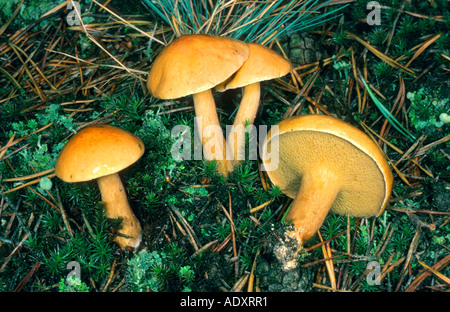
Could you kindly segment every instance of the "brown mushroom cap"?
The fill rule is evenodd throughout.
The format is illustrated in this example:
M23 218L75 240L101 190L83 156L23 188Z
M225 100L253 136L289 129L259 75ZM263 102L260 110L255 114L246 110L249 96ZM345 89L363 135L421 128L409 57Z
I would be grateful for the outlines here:
M254 43L248 43L249 51L248 58L232 78L219 85L216 89L220 91L242 87L254 83L281 77L289 73L292 69L292 64L283 57L274 51L262 45Z
M65 182L79 182L91 180L107 175L119 172L137 161L144 153L144 145L141 140L132 134L122 129L108 125L98 125L83 128L69 140L62 150L58 158L55 169L56 175Z
M234 120L232 131L228 134L227 143L227 149L228 155L231 155L233 160L228 168L231 173L234 169L245 156L244 128L247 123L252 125L259 109L260 91L260 82L281 77L285 75L291 71L292 67L290 62L272 50L262 45L253 43L248 43L249 53L248 58L235 74L227 80L215 87L216 90L223 91L236 88L243 87L243 95Z
M171 99L178 98L207 90L212 88L230 77L233 73L237 71L248 57L249 49L247 44L237 40L223 37L197 34L198 35L185 35L178 38L165 48L156 58L150 71L147 83L148 88L154 96L163 99Z
M279 122L279 135L273 135L269 133L264 144L264 151L269 148L273 140L278 140L279 150L271 153L278 153L279 160L278 167L267 171L269 177L274 184L280 187L287 196L294 198L299 190L303 175L308 171L312 176L316 172L331 172L337 176L340 184L339 190L329 210L339 214L358 217L378 216L382 213L388 202L392 188L393 177L386 159L378 147L366 134L354 127L336 118L322 115L303 115L289 118Z

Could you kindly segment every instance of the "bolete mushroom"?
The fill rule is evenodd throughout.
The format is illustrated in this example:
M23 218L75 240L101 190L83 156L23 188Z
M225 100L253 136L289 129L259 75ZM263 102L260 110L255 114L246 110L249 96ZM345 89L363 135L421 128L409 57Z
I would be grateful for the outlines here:
M393 177L388 164L383 154L376 144L364 133L355 127L339 119L323 115L301 115L282 120L278 125L278 131L270 130L263 144L262 159L268 175L273 184L278 186L289 197L294 199L285 217L287 221L292 220L295 229L287 234L297 239L300 244L306 243L318 231L329 211L346 216L361 217L379 216L384 210L388 202L392 189ZM266 152L270 150L271 160Z
M248 57L249 49L247 44L234 39L216 36L195 34L196 35L183 35L172 42L158 55L153 64L148 77L147 86L153 96L162 99L174 99L186 96L193 95L195 114L201 125L199 129L202 142L204 157L208 160L218 160L218 172L227 177L228 173L227 167L228 163L226 153L226 142L221 129L215 103L211 89L227 79L237 71Z
M138 137L118 127L107 125L96 125L84 128L72 137L63 148L57 160L55 171L56 175L65 182L82 182L96 179L101 193L101 198L104 206L106 217L110 219L119 219L121 226L114 240L121 247L138 247L141 241L141 224L134 214L129 204L126 193L118 172L136 162L144 154L144 144Z
M234 161L232 168L241 160L244 159L245 145L245 141L244 130L247 125L252 125L259 109L260 93L260 84L263 81L279 78L289 73L292 69L292 64L283 57L274 51L262 45L254 43L248 43L249 53L248 58L235 74L228 80L216 87L216 90L221 91L243 87L243 93L241 101L234 120L232 131L228 134L227 141L229 150L231 148Z

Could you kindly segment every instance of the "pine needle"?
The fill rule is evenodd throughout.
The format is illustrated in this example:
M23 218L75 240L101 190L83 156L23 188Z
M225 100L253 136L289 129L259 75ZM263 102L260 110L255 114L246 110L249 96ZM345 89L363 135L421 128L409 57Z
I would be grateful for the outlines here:
M418 259L419 264L420 264L425 268L435 275L436 277L440 279L448 285L450 286L450 278L447 277L441 273L428 266L419 260Z
M365 88L372 100L385 118L387 119L392 126L403 135L409 139L409 140L414 141L417 139L404 127L378 99L374 94L371 89L367 84L361 74L360 75L360 79L363 83Z
M441 37L441 34L438 34L423 44L416 52L413 56L408 62L405 66L408 67L420 54L434 42Z
M318 4L319 0L291 0L286 3L282 1L239 1L235 0L227 1L222 0L213 2L198 0L170 0L160 1L144 0L143 4L172 29L176 36L188 34L207 34L219 36L224 36L261 44L266 45L279 37L303 30L325 22L339 16L335 13L347 5L318 15L316 11L331 3L328 1Z
M374 54L393 68L398 69L398 68L405 72L409 74L414 74L414 71L399 63L386 55L368 43L358 37L354 34L347 32L347 36L357 41L363 45Z

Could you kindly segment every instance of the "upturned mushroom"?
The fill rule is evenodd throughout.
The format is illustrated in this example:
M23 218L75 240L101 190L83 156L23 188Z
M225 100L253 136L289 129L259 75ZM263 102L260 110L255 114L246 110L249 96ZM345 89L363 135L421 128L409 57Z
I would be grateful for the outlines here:
M147 84L149 90L154 97L165 99L174 99L192 95L194 103L195 115L201 122L199 129L202 140L203 151L205 159L218 161L218 170L224 177L228 175L228 163L226 153L226 142L221 129L215 103L211 89L226 80L237 71L248 57L249 49L247 44L234 39L216 36L198 34L181 36L165 47L155 60L149 74Z
M347 123L336 118L322 115L301 115L282 120L278 125L278 131L270 130L263 144L262 160L268 175L273 184L278 186L289 197L293 199L291 206L285 217L287 221L291 220L295 229L287 234L296 239L301 244L312 238L319 229L327 215L331 211L338 214L356 217L364 217L379 216L384 210L388 202L392 189L393 177L385 157L376 144L363 132ZM272 159L268 158L267 150L270 150Z
M97 125L83 128L69 140L62 150L57 160L55 171L56 175L62 180L70 183L87 181L96 179L101 193L101 197L107 219L119 219L121 226L114 240L121 247L138 247L141 241L141 224L134 214L129 204L125 190L118 172L128 167L137 161L144 154L144 144L138 137L120 128L108 125Z
M261 90L260 86L261 82L282 77L289 73L292 69L292 64L286 59L274 51L262 45L254 43L248 43L249 53L248 58L235 74L228 80L217 86L215 90L222 91L243 87L243 95L233 123L232 131L228 135L227 139L228 147L233 152L229 153L233 156L234 161L231 170L239 163L239 161L245 159L244 155L245 149L245 140L244 131L247 125L252 125L256 117L259 107L260 96Z

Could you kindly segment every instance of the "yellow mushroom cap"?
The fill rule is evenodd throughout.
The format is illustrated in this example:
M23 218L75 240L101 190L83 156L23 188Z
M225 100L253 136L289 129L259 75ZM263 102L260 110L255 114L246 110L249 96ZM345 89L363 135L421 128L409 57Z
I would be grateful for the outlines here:
M283 57L274 51L262 45L254 43L248 43L249 51L248 58L232 78L219 85L216 89L220 91L242 87L254 83L281 77L289 73L292 69L292 64Z
M263 162L268 157L265 151L270 151L273 158L278 157L278 166L270 168L267 173L272 182L279 187L288 196L294 199L300 187L302 176L306 171L313 175L321 169L332 172L338 177L341 186L330 210L339 214L357 217L367 217L380 215L387 205L392 189L393 177L385 157L376 144L364 133L358 129L337 118L321 115L299 115L284 120L279 123L278 133L270 131L263 145ZM271 150L271 146L277 146L274 140L278 140L279 149Z
M91 180L107 175L119 172L137 161L143 154L145 149L142 141L134 135L120 128L108 125L98 125L83 128L69 140L62 150L58 158L55 169L56 175L65 182L79 182Z
M195 34L197 35L185 35L178 38L166 47L158 56L155 60L149 74L147 86L152 95L158 98L165 99L171 99L178 98L207 90L212 88L227 79L238 70L247 58L249 49L246 43L234 39L216 36Z

